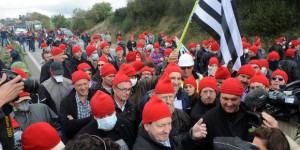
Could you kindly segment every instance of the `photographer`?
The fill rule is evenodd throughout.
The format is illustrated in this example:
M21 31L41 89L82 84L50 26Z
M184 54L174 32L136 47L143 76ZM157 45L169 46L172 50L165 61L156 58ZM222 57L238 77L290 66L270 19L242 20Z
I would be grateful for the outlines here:
M6 83L4 83L7 79L7 75L3 73L0 82L0 108L0 149L13 149L14 146L13 131L9 117L9 114L11 110L10 106L6 104L15 99L23 90L24 86L24 82L18 82L21 80L21 76L18 76L15 78Z

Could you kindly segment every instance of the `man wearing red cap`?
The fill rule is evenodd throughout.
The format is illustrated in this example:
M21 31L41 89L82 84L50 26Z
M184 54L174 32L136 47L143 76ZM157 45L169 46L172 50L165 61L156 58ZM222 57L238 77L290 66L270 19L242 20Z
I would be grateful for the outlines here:
M152 51L150 55L151 60L154 64L156 66L160 63L164 61L164 54L162 50L161 52L160 45L158 43L154 43L153 47L154 49L153 53Z
M88 63L89 65L93 65L90 62L85 59L82 55L82 51L80 46L79 46L76 45L72 47L72 57L70 59L72 65L74 69L74 71L77 70L78 65L82 63ZM91 71L94 71L94 72L92 72L93 75L95 72L95 68L94 70L91 69Z
M12 65L13 63L18 61L22 61L22 60L17 50L16 51L12 45L9 45L5 48L9 51L10 55L10 61Z
M114 94L113 93L112 87L113 81L117 72L115 68L112 64L108 63L107 63L103 65L101 69L101 75L100 73L101 78L101 82L98 82L96 86L94 87L98 90L101 90L105 92L110 95Z
M288 81L288 75L282 70L276 69L278 70L276 70L272 73L272 77L270 82L271 86L270 87L270 91L272 91L279 90L280 88L280 86L286 85Z
M153 79L154 73L153 69L147 66L143 67L140 71L140 80L144 80L147 79L145 80L150 79L151 81L152 77Z
M187 141L186 144L190 141L198 139L205 138L207 133L205 124L202 123L202 119L197 122L190 131L190 134L187 134L183 140L177 137L170 135L172 127L172 117L171 119L172 114L170 110L166 104L159 98L154 95L152 97L146 105L142 113L142 124L143 124L141 128L138 136L133 147L133 150L138 150L142 149L146 150L167 149L185 149L183 141Z
M190 43L188 47L188 51L195 57L196 53L196 48L195 50L196 46L195 43Z
M258 58L262 59L266 59L267 57L267 55L265 51L262 47L262 44L260 40L255 42L252 44L258 47L258 55L257 53L258 57Z
M156 66L155 73L156 76L160 75L167 66L170 61L169 62L169 58L170 54L174 51L170 48L169 48L165 50L164 53L164 61L160 63Z
M197 65L195 66L195 70L198 72L200 72L201 68L200 67L200 62L202 57L204 53L208 51L208 48L209 44L207 40L203 40L200 50L197 50L195 58L195 62Z
M290 83L294 81L299 80L299 75L300 75L299 71L300 71L298 68L297 62L293 59L295 52L293 49L287 49L286 51L285 58L279 62L279 69L280 69L287 73L289 80L287 83Z
M251 65L243 65L239 70L237 73L236 78L236 79L240 80L241 84L242 83L244 91L244 96L243 94L242 101L243 101L245 96L249 91L248 85L249 87L250 79L255 75L255 71Z
M280 57L278 53L275 51L271 51L273 52L269 52L268 56L268 60L267 58L269 65L269 69L272 71L276 71L274 70L278 69L279 61Z
M98 56L102 57L100 56L104 56L108 59L108 63L109 62L115 66L115 68L118 68L118 66L117 66L115 58L110 54L110 45L106 42L102 42L100 45L101 50L101 54Z
M259 88L266 91L267 93L269 90L269 88L270 84L268 79L265 75L261 74L257 74L255 75L251 78L249 88L250 86L250 91L248 92L251 92L256 89Z
M90 79L88 75L84 72L80 70L75 72L72 75L72 84L74 85L74 89L70 92L71 93L62 99L60 106L60 111L59 113L60 119L66 134L66 137L68 140L73 138L77 133L80 129L90 122L91 119L90 114L91 116L90 101L91 97L94 95L94 91L89 89L89 85Z
M227 67L220 66L217 70L215 74L215 78L217 81L218 86L219 88L225 79L226 81L226 79L231 77L231 75Z
M115 68L118 70L120 66L124 63L126 63L126 60L124 56L123 55L124 51L122 47L121 46L117 46L115 49L116 57L115 55L116 64L118 68Z
M212 57L217 57L220 63L221 57L221 53L219 51L219 44L217 42L213 42L211 43L210 44L210 45L208 49L210 50L206 52L205 52L202 57L200 61L200 73L203 74L206 72L207 72L208 68L209 59Z
M136 41L134 39L134 35L130 35L129 38L129 39L126 46L128 50L128 51L132 51L136 49Z
M284 37L280 37L278 43L274 48L275 49L269 49L269 52L275 51L279 54L280 58L281 61L285 56L285 50L287 49L286 44L286 38Z
M249 141L251 140L248 129L250 128L248 124L248 120L245 116L246 110L241 103L241 98L244 91L243 86L240 81L234 78L227 78L223 83L220 88L220 103L215 107L206 113L203 117L203 121L206 125L207 129L207 134L206 138L202 139L199 141L195 142L195 144L191 144L190 147L185 147L188 149L204 149L208 150L213 149L213 141L215 137L238 137L245 141Z
M124 51L123 54L123 56L126 56L126 45L124 44L122 36L117 36L117 45L122 47Z
M90 101L91 111L93 118L90 123L89 123L80 130L76 136L86 133L97 136L101 138L109 138L120 146L120 149L132 149L133 144L135 139L134 127L133 126L126 118L118 116L116 113L114 102L112 98L107 94L101 91L97 91Z

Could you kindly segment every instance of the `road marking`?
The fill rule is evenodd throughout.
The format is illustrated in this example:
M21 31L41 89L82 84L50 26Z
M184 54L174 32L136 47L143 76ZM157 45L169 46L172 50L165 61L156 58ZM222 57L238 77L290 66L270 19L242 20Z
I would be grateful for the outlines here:
M33 62L34 64L37 68L40 74L41 70L41 66L40 63L38 63L36 59L32 56L30 52L27 51L27 54Z

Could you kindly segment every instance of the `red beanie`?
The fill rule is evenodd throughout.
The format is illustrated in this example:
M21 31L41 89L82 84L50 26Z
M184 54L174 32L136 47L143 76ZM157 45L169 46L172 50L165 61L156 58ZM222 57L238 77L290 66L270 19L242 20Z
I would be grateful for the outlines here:
M53 47L52 51L51 52L52 56L55 56L63 53L63 49L62 49L58 47Z
M144 34L140 34L139 36L139 40L146 40L145 37L145 35Z
M93 45L95 42L96 41L92 40L89 42L89 45Z
M236 77L237 76L241 74L244 74L249 76L252 77L255 75L255 71L253 67L250 67L252 66L248 64L246 65L241 66L241 67L237 73Z
M169 64L166 68L165 71L166 72L169 74L171 74L173 72L177 72L181 74L182 74L182 71L180 67L176 64L172 62L170 63Z
M235 95L240 96L242 96L244 91L243 88L243 86L240 80L233 78L229 78L225 80L224 80L220 88L220 92L223 93Z
M28 127L25 130L22 134L21 140L22 144L22 149L25 150L43 150L58 149L62 149L64 148L64 144L62 143L60 138L57 132L49 123L43 122L38 122L33 124L32 124Z
M81 50L80 46L73 46L72 50L72 54L76 53L80 51L81 51Z
M212 42L210 46L211 46L211 51L218 51L219 49L219 44L216 42Z
M95 39L99 39L99 36L96 34L94 34L92 38Z
M91 69L91 66L89 64L85 63L80 63L77 68L77 70L85 71L85 69Z
M142 114L142 123L145 124L153 122L167 117L171 117L172 115L172 114L169 107L163 102L164 101L160 99L154 94L153 94L149 101L145 104Z
M138 74L143 67L144 67L144 63L142 61L138 60L137 60L133 62L132 65L135 69L137 73L138 71Z
M115 86L120 83L125 82L131 82L129 77L121 72L118 72L115 77L113 81L112 85Z
M259 61L262 66L263 67L267 67L265 68L269 69L269 65L267 60L265 59L260 59Z
M132 65L126 64L123 63L120 67L119 72L121 72L129 77L137 74L136 70L135 69Z
M188 49L191 49L196 47L195 43L190 43L188 47Z
M47 47L49 46L45 43L47 42L42 42L44 43L41 43L40 47L41 45L41 48Z
M254 41L254 44L256 47L261 46L261 42L260 41L256 41L255 43Z
M6 48L11 50L15 48L11 45L8 45Z
M126 62L129 63L130 63L136 60L136 53L134 52L128 52L126 56Z
M59 44L61 45L57 46L63 50L65 50L67 48L65 44Z
M279 54L277 53L279 52L273 51L269 53L268 56L268 60L272 61L275 60L279 60L280 58Z
M209 66L214 65L212 64L217 64L215 65L220 66L218 59L215 57L211 57L209 60Z
M140 70L140 74L141 74L145 71L149 71L153 76L154 74L153 68L152 70L150 67L146 66L144 67Z
M282 70L278 69L276 70L272 73L272 77L277 76L278 75L283 77L286 84L288 81L288 75L286 74L287 73Z
M184 86L188 84L191 84L196 90L197 88L197 86L195 78L192 76L188 77L188 78L184 80Z
M202 45L204 45L208 46L208 44L209 44L207 40L203 40Z
M261 40L260 39L260 37L259 36L255 36L255 41Z
M172 40L168 38L167 40L166 38L166 42L172 44Z
M143 48L144 46L145 45L141 42L138 42L136 45L137 49L138 47Z
M90 103L91 111L94 117L101 118L106 116L109 115L115 111L115 107L114 102L111 96L110 96L104 92L100 90L97 90L97 91L91 99Z
M16 120L14 118L10 116L10 118L12 125L13 130L14 129L20 127L20 126Z
M299 41L297 40L292 40L291 42L291 46L294 47L295 47L299 45Z
M264 75L260 74L258 74L254 76L250 79L250 84L254 82L262 83L264 85L269 88L270 85L269 82L268 78Z
M122 41L122 36L117 36L117 40L120 41Z
M259 66L260 69L262 66L262 65L259 60L254 59L254 60L249 61L248 64L255 64Z
M280 42L286 41L285 37L280 37L279 39L279 43Z
M169 48L165 50L164 53L165 56L168 56L174 51L170 48Z
M17 68L12 68L11 71L16 73L22 77L23 78L27 78L28 77L26 73L21 69Z
M242 45L243 45L243 49L249 48L251 45L249 43L245 42L243 42Z
M84 72L80 70L79 71L75 71L72 75L72 84L74 85L77 81L82 79L86 79L90 81L90 78L87 73Z
M91 45L90 45L86 47L86 53L89 58L93 52L97 50L97 48L95 46Z
M251 51L255 54L259 53L258 52L258 47L254 45L252 46L250 46L249 49Z
M103 56L99 57L97 62L99 63L99 61L102 61L106 63L110 63L109 62L105 55L101 55Z
M124 49L120 46L118 44L115 50L115 52L122 51Z
M199 83L198 92L200 93L203 88L208 87L212 88L213 89L217 92L218 92L218 88L216 79L212 77L205 77L201 79Z
M108 46L110 45L106 42L102 42L100 45L100 48L103 49Z
M117 72L115 68L112 64L108 63L107 63L103 65L101 69L101 77L104 77L111 74L116 74Z
M295 53L295 50L293 49L287 49L285 53L286 57L294 57Z
M246 37L243 37L242 40L242 42L247 42L247 41Z
M159 43L154 43L154 48L160 48L160 47Z
M215 77L215 79L226 79L231 77L231 75L228 69L228 68L221 66L216 70Z
M158 94L168 94L172 93L173 94L175 93L174 86L173 86L169 77L169 74L165 72L160 78L158 81L156 86L155 87L155 93Z

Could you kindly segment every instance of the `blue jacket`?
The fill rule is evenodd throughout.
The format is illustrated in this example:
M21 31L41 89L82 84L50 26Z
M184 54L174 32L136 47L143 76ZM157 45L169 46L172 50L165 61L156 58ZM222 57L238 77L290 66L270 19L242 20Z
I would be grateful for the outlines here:
M17 50L14 49L10 51L10 55L12 59L11 64L13 64L13 63L18 61L22 61L20 56Z

